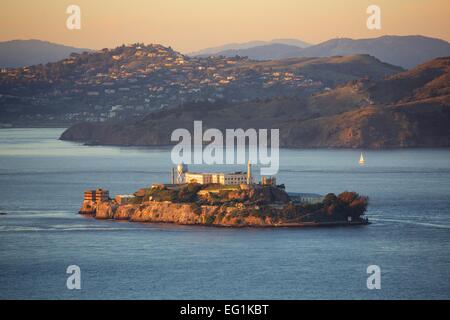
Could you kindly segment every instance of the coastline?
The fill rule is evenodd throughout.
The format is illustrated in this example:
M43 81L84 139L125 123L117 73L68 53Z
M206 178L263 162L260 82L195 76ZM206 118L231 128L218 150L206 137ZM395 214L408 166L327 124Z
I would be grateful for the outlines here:
M268 187L254 186L249 190L238 190L230 195L239 202L228 202L224 196L225 203L206 203L200 199L194 202L186 202L151 200L138 203L122 203L118 200L105 199L100 201L84 200L78 214L89 216L99 220L114 220L145 223L163 223L183 225L196 225L226 228L304 228L367 225L371 223L363 216L367 205L367 198L350 192L343 193L338 197L333 194L329 194L314 203L300 203L296 200L282 193L278 197L286 197L284 203L276 201L262 203L248 202L246 198L247 192L260 193L277 190L275 187ZM340 209L336 209L337 203L340 203ZM343 201L347 196L348 204ZM237 192L241 192L236 199ZM136 202L137 197L131 199Z
M173 225L188 226L201 226L210 228L231 229L271 229L294 228L334 228L338 227L361 226L367 226L373 223L365 219L360 221L356 221L350 222L346 221L322 222L315 222L293 223L283 223L267 225L244 225L222 224L205 224L201 223L197 224L187 224L172 222L150 221L140 221L138 223L149 224ZM139 221L132 221L123 219L117 219L113 218L105 219L96 218L92 214L84 213L79 213L79 214L87 217L96 219L101 220L105 220L121 222L129 222L131 223Z
M417 145L411 146L407 145L385 146L381 146L377 147L365 145L347 146L335 146L331 145L327 146L293 146L280 144L280 148L288 150L369 150L373 151L384 150L418 150L422 149L431 150L445 149L446 150L450 149L450 146L422 145ZM146 144L114 143L103 142L80 139L69 139L61 136L56 140L72 143L78 143L85 146L100 147L116 147L123 148L121 147L140 148L173 148L177 143L169 144L171 143L159 144ZM67 130L71 128L62 128ZM203 146L208 145L205 142ZM57 129L61 127L53 127Z
M385 146L381 147L359 146L352 147L326 146L297 146L299 147L292 146L280 146L280 148L287 150L306 150L304 151L313 150L359 150L382 151L393 151L400 150L398 151L409 150L449 150L450 146L433 146L422 145L418 146ZM109 143L101 143L94 141L89 141L81 139L65 139L60 136L55 139L57 140L69 143L74 143L89 147L110 147L125 148L164 149L173 148L175 144L131 144ZM66 125L62 124L36 125L34 124L29 126L21 124L22 125L4 126L0 126L0 130L25 129L59 129L64 130L62 133L70 128L73 124Z

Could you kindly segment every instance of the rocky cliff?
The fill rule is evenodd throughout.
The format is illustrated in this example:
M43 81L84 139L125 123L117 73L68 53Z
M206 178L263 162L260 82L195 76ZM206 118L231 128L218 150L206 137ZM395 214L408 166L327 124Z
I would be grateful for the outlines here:
M138 204L117 205L114 201L109 201L97 203L85 201L79 213L92 215L97 219L103 219L126 220L132 222L171 223L186 225L202 225L232 227L272 227L295 226L306 226L343 224L348 225L350 216L352 221L350 224L367 224L366 220L362 218L367 206L367 199L354 193L343 193L338 197L328 194L323 203L312 205L296 205L291 202L283 204L270 204L258 205L251 203L245 204L241 202L230 204L210 205L200 204L196 202L176 203L168 201L148 201Z
M260 226L277 224L270 216L262 217L258 217L250 215L252 209L248 208L245 209L241 208L222 206L207 206L209 205L198 206L194 204L182 203L158 202L150 202L143 204L118 206L110 202L104 202L94 206L94 211L88 212L81 208L80 212L93 214L98 219L105 219L126 220L134 222L173 223L187 225L196 225L201 224L205 225L236 226Z

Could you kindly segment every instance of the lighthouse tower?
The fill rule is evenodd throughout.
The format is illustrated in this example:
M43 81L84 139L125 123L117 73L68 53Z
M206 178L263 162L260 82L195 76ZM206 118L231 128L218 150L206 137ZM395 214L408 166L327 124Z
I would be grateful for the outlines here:
M251 163L249 159L247 166L247 184L249 185L253 183L252 175L251 170Z

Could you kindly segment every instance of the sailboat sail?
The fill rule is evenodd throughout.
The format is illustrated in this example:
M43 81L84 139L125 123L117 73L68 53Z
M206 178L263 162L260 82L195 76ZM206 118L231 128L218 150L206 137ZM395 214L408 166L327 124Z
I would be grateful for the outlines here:
M363 154L364 153L361 153L359 163L360 165L364 165L365 164L365 160Z

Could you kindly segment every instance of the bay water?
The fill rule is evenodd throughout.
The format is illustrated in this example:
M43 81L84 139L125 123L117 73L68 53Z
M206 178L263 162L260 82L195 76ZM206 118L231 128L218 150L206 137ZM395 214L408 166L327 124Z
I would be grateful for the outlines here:
M309 149L295 150L281 149L278 183L284 183L288 191L324 194L331 192L354 191L371 197L367 215L372 224L368 226L327 228L241 229L102 221L77 214L85 189L100 187L110 190L111 194L128 194L156 182L169 182L171 166L170 148L135 148L91 146L57 140L64 129L0 129L0 212L5 214L0 215L0 299L417 299L450 299L450 149L420 149L364 150L366 166L357 165L361 150ZM81 290L68 290L66 268L75 264L81 268ZM381 290L367 289L367 268L372 264L381 268ZM194 170L246 170L245 166L217 166L213 168L198 166Z

